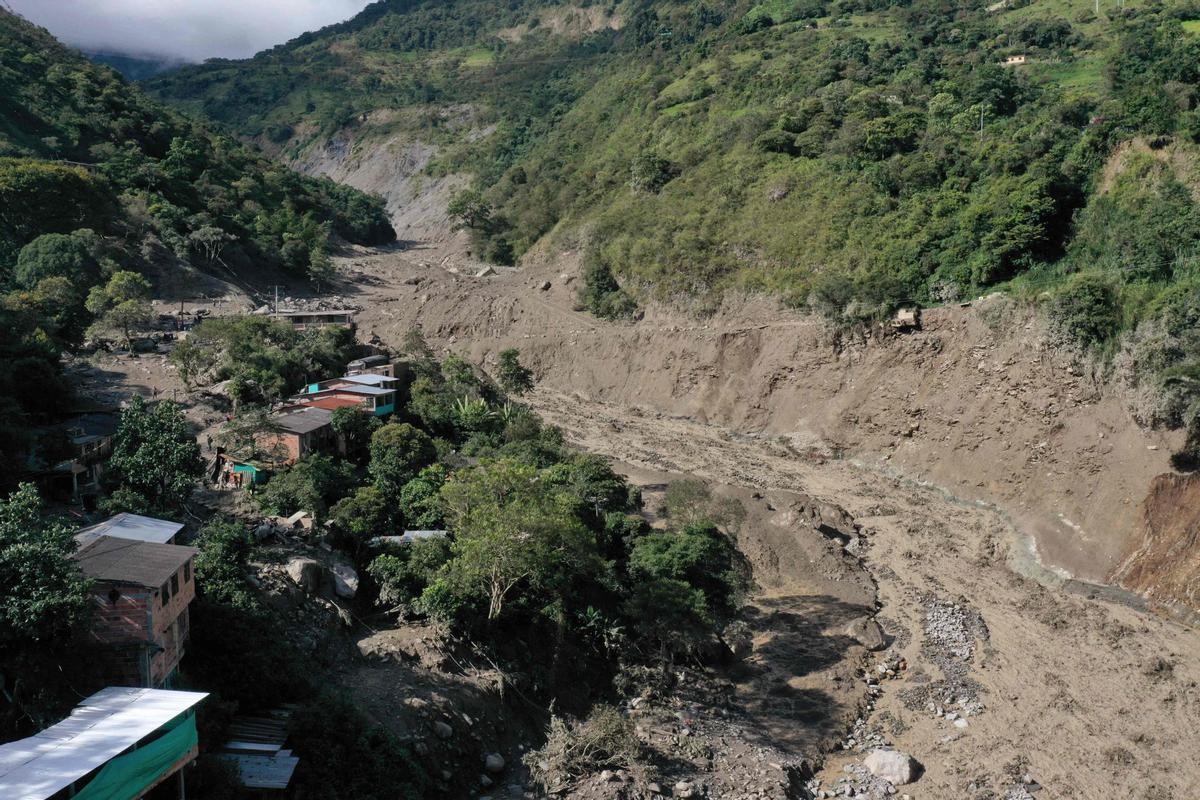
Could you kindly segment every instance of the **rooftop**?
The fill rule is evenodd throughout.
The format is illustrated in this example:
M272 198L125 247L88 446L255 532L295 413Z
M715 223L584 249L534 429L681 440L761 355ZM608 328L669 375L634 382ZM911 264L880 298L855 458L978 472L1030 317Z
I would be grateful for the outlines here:
M389 357L384 355L372 355L349 362L348 367L352 368L360 366L375 366L384 365L390 363Z
M31 737L0 746L0 796L8 800L45 800L83 778L197 704L208 695L204 693L109 687L82 701L69 717Z
M307 406L325 409L332 411L344 407L362 407L363 399L340 397L317 397L313 399L305 402Z
M311 316L354 315L357 311L350 309L324 310L304 310L280 309L272 314L276 317L298 317Z
M355 380L358 376L351 378L340 378L332 382L339 385L321 389L320 391L335 392L339 392L370 396L376 396L394 393L395 389L391 388L385 388L364 384Z
M195 548L139 541L102 535L85 546L73 556L85 576L102 581L131 584L152 588L161 586L198 552Z
M180 523L123 512L97 524L80 529L75 536L76 541L82 546L87 544L101 536L108 536L125 539L164 544L170 542L185 526Z
M356 375L343 377L337 380L347 381L359 384L374 386L382 386L396 383L399 379L389 376L370 373Z
M275 426L286 432L297 434L304 434L309 433L329 425L331 418L331 411L323 408L306 407L299 410L284 413L274 417L272 421Z

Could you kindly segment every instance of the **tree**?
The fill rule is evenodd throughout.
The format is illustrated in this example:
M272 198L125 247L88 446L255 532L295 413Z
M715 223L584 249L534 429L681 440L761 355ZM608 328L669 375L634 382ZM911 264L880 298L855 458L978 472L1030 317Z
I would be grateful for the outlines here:
M502 351L499 356L499 364L497 374L499 383L504 390L512 394L522 395L533 389L534 384L532 371L522 365L519 359L519 351L514 348L509 348Z
M232 520L213 518L201 528L194 543L200 551L195 560L196 577L199 590L207 599L242 609L251 609L257 606L254 596L247 583L245 574L246 564L254 541L244 525Z
M0 650L22 640L45 640L62 635L83 619L88 609L88 583L70 557L75 549L72 527L63 522L44 516L42 501L35 487L27 482L5 500L0 500Z
M372 436L381 426L380 420L359 407L341 407L334 410L331 415L331 427L343 443L347 456L357 457L367 449Z
M646 152L638 155L632 160L630 170L630 186L635 193L642 193L657 194L674 176L675 172L671 162L654 153Z
M731 542L712 525L701 523L689 525L678 531L657 531L636 539L630 552L628 567L632 594L627 612L637 622L644 636L657 642L667 650L688 649L702 639L719 631L733 616L742 595L749 586L747 574Z
M81 230L71 234L48 233L38 237L22 248L18 256L14 275L19 284L27 288L33 288L43 279L59 277L68 279L79 287L85 287L95 282L100 275L100 266L92 253L98 238L91 230Z
M395 503L404 485L414 478L421 468L434 462L438 458L433 442L427 434L407 423L390 423L380 428L371 436L369 472L375 486L389 504Z
M95 335L119 331L127 347L131 344L131 331L136 327L147 324L152 318L152 309L149 302L151 284L137 272L121 271L114 274L106 285L93 287L86 301L86 309L97 317L89 332Z
M447 206L447 213L456 220L456 228L461 229L465 228L482 232L488 231L492 226L492 207L478 190L468 189L460 192L453 196Z
M185 339L175 345L168 357L168 361L176 367L178 373L186 388L191 389L194 380L207 372L215 364L216 354L209 348L190 339Z
M617 281L608 262L595 251L591 251L585 259L583 281L578 293L580 304L589 311L599 317L607 319L617 319L630 318L636 313L637 307L633 300L621 287Z
M234 237L222 229L214 226L206 226L194 231L188 237L189 241L193 247L203 253L209 265L218 259L226 246L234 241Z
M247 406L239 409L232 419L223 427L218 435L218 442L232 452L247 457L261 456L266 460L274 464L287 459L286 449L275 435L281 432L268 408L257 406Z
M331 509L329 515L330 521L335 528L352 538L354 546L360 545L374 536L383 535L387 530L388 507L381 493L374 486L365 486L359 488L354 494L338 501Z
M368 573L380 584L380 600L389 605L408 601L420 595L451 556L451 548L447 539L434 537L418 540L375 558L368 567Z
M163 401L152 406L139 397L135 397L122 412L109 465L109 470L123 503L134 502L136 507L125 510L141 510L153 513L178 514L203 470L199 447L190 431L181 407L172 401Z
M299 511L309 511L317 522L323 522L327 508L334 499L344 496L354 483L353 467L321 454L312 454L297 461L291 468L272 477L259 497L259 503L264 512L279 516L288 516Z
M417 476L404 485L399 497L398 506L407 526L420 530L440 529L444 524L444 506L441 495L441 489L448 477L447 469L439 464L434 464L421 470Z
M500 460L455 473L442 489L448 522L454 533L453 555L442 578L443 588L463 598L478 598L487 606L487 620L495 620L502 614L515 589L523 585L533 593L564 587L576 574L598 571L594 539L573 512L574 498L539 481L537 469L511 460Z

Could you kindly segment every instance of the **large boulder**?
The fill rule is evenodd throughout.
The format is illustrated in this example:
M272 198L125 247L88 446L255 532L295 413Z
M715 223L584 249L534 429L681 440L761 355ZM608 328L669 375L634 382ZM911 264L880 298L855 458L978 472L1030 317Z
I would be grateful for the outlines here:
M894 785L904 785L914 781L921 775L922 767L918 761L911 756L896 750L886 749L875 749L870 752L864 760L863 764L870 773Z
M857 641L861 645L871 651L877 651L885 649L888 643L882 627L872 617L864 616L856 619L849 624L846 630L846 634Z
M498 753L491 753L486 756L485 763L485 768L488 773L497 774L502 773L506 766L505 759Z
M286 568L287 573L293 582L306 592L312 594L320 590L323 569L321 564L314 559L303 557L294 557L288 561Z
M346 599L351 599L355 597L359 584L359 578L354 568L348 565L335 565L330 569L334 590L337 596Z

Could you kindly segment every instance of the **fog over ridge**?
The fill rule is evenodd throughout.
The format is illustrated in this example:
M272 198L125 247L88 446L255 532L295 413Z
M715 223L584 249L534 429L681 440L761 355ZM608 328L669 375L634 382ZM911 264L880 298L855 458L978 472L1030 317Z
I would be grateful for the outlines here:
M348 19L367 5L371 0L3 0L8 7L54 34L59 39L79 49L198 62L213 57L242 58L286 41L305 32Z

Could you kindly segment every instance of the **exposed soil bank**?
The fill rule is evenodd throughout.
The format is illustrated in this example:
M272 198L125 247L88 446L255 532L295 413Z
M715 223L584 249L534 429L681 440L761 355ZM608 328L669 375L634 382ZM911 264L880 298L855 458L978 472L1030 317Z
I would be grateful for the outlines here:
M655 308L636 324L609 324L573 311L576 271L562 262L476 280L419 264L415 253L357 259L355 269L372 277L372 285L357 285L366 309L361 316L363 332L396 344L411 325L420 324L432 342L466 352L479 363L492 363L501 348L516 346L544 386L597 400L721 425L731 430L776 438L796 452L837 454L940 486L961 499L982 501L1003 508L1034 539L1040 563L1087 582L1104 582L1143 540L1142 503L1155 476L1167 472L1174 436L1138 430L1115 394L1074 368L1069 357L1048 347L1036 321L1001 298L986 299L971 307L927 311L921 331L834 344L822 324L760 301L731 304L703 323Z

